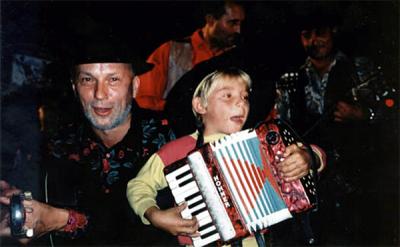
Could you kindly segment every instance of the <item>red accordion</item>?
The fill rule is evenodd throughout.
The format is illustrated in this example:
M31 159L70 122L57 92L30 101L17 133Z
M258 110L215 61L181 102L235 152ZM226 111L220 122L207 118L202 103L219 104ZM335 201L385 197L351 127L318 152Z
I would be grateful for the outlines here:
M216 241L229 242L264 229L271 225L278 223L291 217L291 212L299 212L307 210L316 206L316 189L313 172L297 181L286 183L279 177L276 165L285 149L290 144L300 142L300 138L296 134L289 126L280 120L274 120L268 122L264 122L254 129L244 130L227 136L214 142L206 144L199 149L192 152L185 158L165 168L164 172L176 203L187 202L188 208L182 212L182 217L189 218L196 216L199 222L200 237L192 238L194 246L202 246Z

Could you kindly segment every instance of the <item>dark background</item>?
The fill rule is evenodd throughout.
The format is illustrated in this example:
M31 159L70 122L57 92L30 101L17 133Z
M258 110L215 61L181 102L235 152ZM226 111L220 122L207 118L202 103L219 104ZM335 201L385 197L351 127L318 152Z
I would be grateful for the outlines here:
M18 188L34 190L34 196L39 189L37 183L42 141L55 132L60 124L74 118L76 114L67 77L67 68L62 66L62 62L67 60L80 40L102 33L112 33L126 41L142 57L147 57L153 49L169 39L187 36L203 24L199 10L200 2L178 1L97 1L1 1L1 111L2 179L10 179ZM311 1L246 1L246 20L242 28L245 44L248 48L249 56L264 67L269 68L267 77L273 81L288 68L299 66L305 59L295 25L301 21L300 16L317 7L334 12L343 18L338 43L343 51L349 55L364 55L369 57L382 67L388 82L398 90L399 74L399 1L331 1L327 2ZM388 204L388 214L381 221L387 221L388 228L377 229L382 239L386 236L393 239L385 239L385 243L398 243L398 128L386 128L384 135L392 137L381 144L388 147L388 158L381 164L376 165L388 170L385 177L377 177L376 180L386 181L382 186L388 186L388 194L382 196L383 202ZM50 68L43 80L35 81L17 88L10 86L12 71L12 59L15 54L24 54L54 62L57 66ZM44 129L40 130L37 110L39 106L44 106L46 115ZM15 164L19 163L24 165L18 169ZM22 155L15 152L19 149Z
M10 86L12 66L12 57L16 54L24 54L48 60L58 65L49 68L49 73L44 80L31 83L32 91L39 94L39 104L53 104L70 94L66 67L62 64L68 60L80 41L105 33L112 33L122 39L139 55L145 58L159 45L170 39L189 35L197 28L202 26L203 22L200 11L202 2L195 1L1 1L1 76L2 96L7 96L17 90ZM319 8L326 12L334 13L342 19L338 41L339 46L347 55L362 55L370 57L378 65L382 67L388 82L398 88L399 30L399 1L245 1L247 15L242 30L248 55L259 67L266 68L265 72L272 81L289 68L298 67L304 60L304 54L299 41L299 35L296 25L313 9Z
M172 38L181 37L191 34L194 29L201 26L203 22L199 12L201 2L185 1L89 1L85 2L81 1L1 1L2 35L2 62L3 82L7 82L8 70L7 57L11 55L16 51L21 51L52 60L57 59L65 59L71 49L82 38L104 32L111 32L124 39L134 47L140 47L139 52L144 58L155 48L163 42ZM331 1L327 2L309 1L246 1L247 18L243 28L243 33L247 42L258 50L258 54L253 54L263 57L267 61L273 61L281 66L285 66L289 63L296 64L303 61L303 54L298 41L298 36L295 32L295 25L302 20L297 17L306 14L309 10L320 6L324 9L340 15L343 20L340 39L343 50L351 55L361 54L370 56L378 63L383 64L390 78L397 77L399 25L399 1Z

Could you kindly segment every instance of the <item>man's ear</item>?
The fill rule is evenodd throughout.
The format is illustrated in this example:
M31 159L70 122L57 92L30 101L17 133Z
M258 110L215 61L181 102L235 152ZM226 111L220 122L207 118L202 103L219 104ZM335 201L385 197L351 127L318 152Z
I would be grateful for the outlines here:
M140 78L138 76L134 76L134 78L132 80L132 97L135 98L137 94L139 86L140 86Z
M203 106L201 101L200 97L194 97L192 100L192 108L195 109L193 110L199 114L205 114L207 111L206 107Z
M210 26L212 26L214 23L216 19L215 18L215 17L210 14L207 14L205 17L206 24Z
M77 97L78 94L77 93L75 84L72 80L71 82L72 91L73 91L75 97Z

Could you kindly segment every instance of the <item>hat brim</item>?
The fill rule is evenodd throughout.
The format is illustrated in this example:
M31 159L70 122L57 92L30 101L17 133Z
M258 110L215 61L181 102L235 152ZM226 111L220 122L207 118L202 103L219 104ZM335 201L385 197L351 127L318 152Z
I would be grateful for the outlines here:
M74 62L73 60L73 65L87 64L100 63L120 63L131 64L133 70L136 75L140 75L145 73L151 70L154 66L154 64L148 63L140 59L132 58L134 59L128 59L120 57L112 56L89 56L85 55L81 57L75 57Z
M76 47L75 52L72 59L74 65L86 64L95 63L122 63L131 64L133 70L136 75L142 74L152 69L154 65L146 62L139 54L141 54L137 47L133 45L129 46L121 40L112 36L107 36L109 37L103 38L99 37L95 39L84 40Z

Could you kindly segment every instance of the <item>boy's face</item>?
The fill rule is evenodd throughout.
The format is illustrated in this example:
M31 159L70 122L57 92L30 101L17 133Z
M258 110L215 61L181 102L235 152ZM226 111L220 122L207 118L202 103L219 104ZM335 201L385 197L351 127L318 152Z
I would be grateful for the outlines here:
M211 93L209 94L206 108L205 106L202 113L201 111L203 122L205 127L204 134L207 135L219 133L230 134L241 130L247 119L249 111L249 106L248 95L249 97L248 89L245 82L238 78L223 77L218 79L220 82L213 82L216 83L215 88L211 89Z

